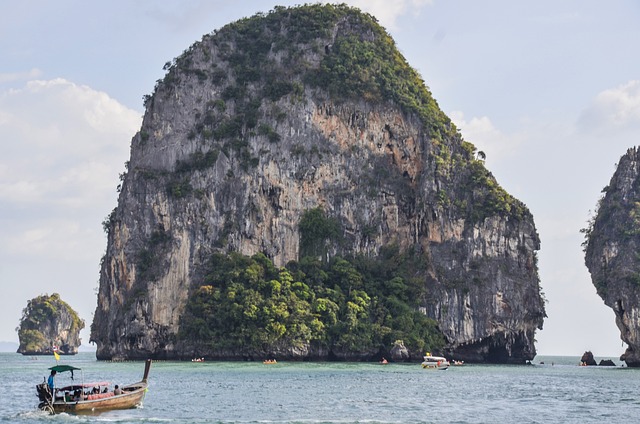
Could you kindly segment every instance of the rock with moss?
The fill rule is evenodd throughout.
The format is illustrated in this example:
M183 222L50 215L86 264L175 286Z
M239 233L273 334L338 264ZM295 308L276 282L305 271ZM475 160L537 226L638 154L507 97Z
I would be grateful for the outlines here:
M17 352L26 355L37 355L52 354L55 346L59 354L66 355L76 354L81 343L79 335L81 329L85 328L85 323L71 307L60 298L59 294L55 293L51 295L42 295L28 301L17 329L20 344Z

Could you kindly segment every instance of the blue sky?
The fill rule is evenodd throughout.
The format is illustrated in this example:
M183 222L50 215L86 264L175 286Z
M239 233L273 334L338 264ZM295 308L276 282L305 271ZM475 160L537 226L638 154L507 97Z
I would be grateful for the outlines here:
M580 233L614 171L616 163L628 148L637 144L640 127L640 57L635 53L640 40L640 4L632 0L511 1L507 0L355 0L345 2L375 15L391 34L410 64L419 71L443 110L455 121L465 138L487 154L486 163L501 185L531 208L542 242L539 264L542 287L548 301L545 329L537 334L539 354L581 355L586 349L598 356L616 357L624 351L612 312L596 294L583 261ZM3 4L0 20L0 136L0 289L5 301L0 311L0 340L18 341L15 330L27 301L40 294L58 292L86 320L87 328L81 335L86 345L96 301L100 259L107 245L101 222L116 205L118 178L128 157L130 140L141 124L143 96L151 93L156 81L164 76L163 66L205 35L231 21L282 5L290 6L301 2L175 0L171 1L117 0L106 2L27 0Z

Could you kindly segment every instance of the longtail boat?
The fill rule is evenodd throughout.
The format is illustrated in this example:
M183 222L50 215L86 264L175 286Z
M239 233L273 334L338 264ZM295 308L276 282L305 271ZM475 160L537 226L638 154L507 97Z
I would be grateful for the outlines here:
M116 386L114 390L110 390L108 382L85 383L82 376L82 383L69 385L64 387L51 389L46 381L36 386L38 396L40 401L39 408L52 414L59 413L88 414L111 410L134 408L141 405L146 393L148 386L147 380L152 360L146 360L142 381L120 387ZM57 365L48 369L57 373L70 372L73 379L73 372L82 370L69 365Z

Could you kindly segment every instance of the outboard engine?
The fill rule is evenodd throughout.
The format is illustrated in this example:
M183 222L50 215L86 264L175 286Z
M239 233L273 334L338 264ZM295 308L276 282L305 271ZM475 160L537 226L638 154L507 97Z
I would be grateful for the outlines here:
M37 394L40 401L43 402L48 402L52 400L52 394L48 385L45 381L43 383L36 385Z
M51 414L53 414L54 410L52 405L53 401L53 395L46 381L42 383L37 385L36 384L37 395L40 401L38 408Z

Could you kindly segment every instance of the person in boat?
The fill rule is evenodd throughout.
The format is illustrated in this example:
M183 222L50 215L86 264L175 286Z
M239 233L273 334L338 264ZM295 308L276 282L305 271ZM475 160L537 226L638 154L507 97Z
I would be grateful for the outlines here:
M55 382L55 377L57 373L55 370L52 370L49 377L48 376L47 384L52 394L54 392Z
M120 389L118 385L115 385L114 391L114 395L118 395L122 394L122 390Z

